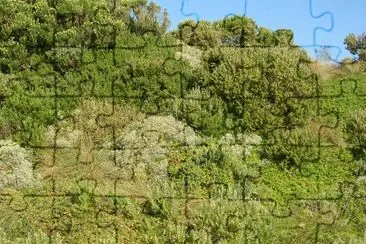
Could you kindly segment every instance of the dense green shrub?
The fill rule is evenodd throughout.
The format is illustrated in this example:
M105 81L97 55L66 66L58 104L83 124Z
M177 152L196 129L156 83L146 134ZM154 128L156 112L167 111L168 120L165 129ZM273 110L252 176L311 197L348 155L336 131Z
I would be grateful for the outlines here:
M168 35L162 37L169 23L165 14L158 5L144 1L139 1L113 6L117 8L112 11L109 2L103 0L91 3L83 1L63 1L49 5L47 1L37 1L33 4L21 1L17 2L5 0L0 11L4 12L0 37L2 72L6 80L12 80L12 91L3 99L0 122L1 128L6 137L10 136L23 145L38 145L44 143L44 133L46 127L68 116L85 97L118 97L115 102L120 104L128 101L148 113L167 112L172 110L168 100L181 94L181 76L172 74L180 70L185 73L189 66L185 62L185 68L174 58L179 47L174 47L176 40ZM129 49L130 44L137 45L138 49ZM173 44L172 48L164 47ZM114 46L120 48L113 51ZM56 4L55 9L50 5Z
M176 37L183 41L188 45L198 47L202 49L206 49L214 47L217 47L221 45L221 38L222 34L219 29L213 26L210 22L206 21L201 21L196 23L192 20L186 20L188 21L181 22L178 26L178 30L174 33Z
M293 33L290 29L281 29L274 31L268 29L257 25L254 20L248 17L238 16L231 16L220 20L212 22L204 21L195 22L192 20L187 20L182 22L178 25L177 30L173 32L175 36L189 45L198 47L205 49L222 46L241 47L257 47L257 48L281 46L281 47L288 46L294 46Z
M361 159L361 158L365 159L366 153L366 110L362 109L354 114L351 119L348 123L346 127L346 130L348 133L349 142L351 143L353 152L356 159Z
M219 50L212 50L206 53L205 60L205 66L200 72L194 85L207 91L212 97L217 98L223 102L221 110L225 112L224 116L233 120L236 125L231 127L242 131L257 131L261 133L280 127L285 127L289 128L303 125L308 115L306 109L309 105L301 100L301 99L315 94L317 81L316 76L312 74L308 64L308 60L306 54L301 50L291 48L249 49L223 48Z

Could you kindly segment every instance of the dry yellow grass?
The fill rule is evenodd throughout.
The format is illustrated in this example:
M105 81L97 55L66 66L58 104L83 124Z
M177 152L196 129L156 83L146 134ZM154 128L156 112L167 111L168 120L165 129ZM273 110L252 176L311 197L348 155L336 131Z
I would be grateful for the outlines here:
M73 187L72 182L76 182L79 178L92 179L98 181L98 190L103 191L102 188L107 189L113 189L113 180L123 176L127 178L130 173L125 170L115 166L113 161L109 156L111 149L103 149L105 143L112 140L113 128L118 135L130 122L144 119L145 115L132 108L128 107L117 106L113 107L108 101L86 100L73 112L73 117L64 120L53 126L50 126L47 133L48 145L53 146L55 142L57 147L65 147L56 149L55 159L53 156L53 150L45 150L40 153L40 171L43 177L56 180L62 191L68 191Z
M343 63L343 61L339 64L334 64L323 62L318 62L316 61L312 62L310 66L312 70L315 74L317 74L321 81L322 80L326 80L334 78L341 77L352 74L357 74L361 73L366 72L366 63L364 62L355 62L346 61L349 59L346 59Z
M335 145L339 147L345 147L346 143L339 130L328 127L324 127L323 125L327 124L323 121L317 120L311 120L308 125L308 131L317 139L320 135L320 139L321 143L325 143Z
M310 66L312 71L317 74L321 81L322 80L327 80L334 77L336 74L337 66L328 63L322 62L312 62Z

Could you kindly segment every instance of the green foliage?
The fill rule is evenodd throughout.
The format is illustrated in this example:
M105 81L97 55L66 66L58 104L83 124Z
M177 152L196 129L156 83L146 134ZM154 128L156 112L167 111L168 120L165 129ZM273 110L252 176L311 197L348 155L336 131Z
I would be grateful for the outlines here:
M236 16L213 22L188 20L178 25L178 30L167 33L169 22L167 13L156 4L145 1L68 0L64 1L24 1L0 0L0 190L6 192L0 198L0 243L30 242L77 242L183 243L188 242L227 243L288 243L294 240L303 243L313 240L316 233L319 242L363 242L365 233L365 138L365 75L359 74L319 81L311 69L310 60L305 51L295 46L292 30L271 30L257 25L252 18ZM364 36L349 35L345 42L349 50L363 60ZM49 197L33 197L34 194L44 196L57 193L57 200L51 202Z
M192 20L187 20L180 23L176 32L174 33L176 37L183 41L190 46L194 46L199 47L202 49L206 49L219 46L221 43L221 34L220 30L207 21L200 21L196 23Z
M103 0L96 2L82 1L63 1L56 4L55 8L50 7L47 1L36 1L35 6L30 3L6 0L1 10L5 12L8 6L13 6L9 11L14 14L3 20L0 37L2 72L4 82L11 83L11 92L0 90L8 97L2 105L0 121L5 134L13 133L12 138L24 145L38 145L44 141L44 133L47 126L62 118L61 114L66 117L85 96L112 96L111 94L127 98L134 98L133 103L147 112L170 111L169 104L164 102L165 98L174 97L180 94L180 86L179 75L173 78L170 74L179 68L174 58L177 48L158 47L155 43L175 44L176 40L168 35L162 36L166 30L168 22L166 13L162 13L161 8L153 3L147 4L146 2L122 4L115 7L115 11L111 11L112 6ZM129 50L122 48L113 52L107 49L117 47L125 47L133 43L145 48Z
M306 119L306 108L307 104L294 100L288 98L293 97L304 97L314 95L317 81L308 66L306 55L303 51L290 48L248 49L223 48L219 50L213 50L206 53L204 68L199 75L200 79L194 84L198 87L203 87L211 94L218 98L223 102L224 106L220 111L225 111L227 118L231 118L234 121L236 130L249 131L259 131L263 133L267 130L280 126L290 127L301 125Z
M220 21L215 22L214 24L221 28L224 35L223 38L223 45L238 46L242 47L249 46L255 44L256 37L257 31L257 26L255 22L251 18L238 16L233 16Z
M270 47L274 42L274 33L269 29L264 27L260 27L258 30L257 41L259 43L265 47Z
M294 46L293 33L291 30L285 29L276 30L274 32L266 28L257 26L257 25L253 19L247 17L237 16L232 16L215 22L201 21L196 23L192 20L187 20L178 24L178 29L175 33L175 35L186 43L191 46L196 46L205 49L217 47L223 45L223 46L240 47L253 47Z
M184 99L177 99L174 104L177 118L182 118L193 128L207 135L211 135L217 137L224 135L227 131L226 126L232 126L230 123L230 118L226 118L225 106L224 101L218 97L214 96L210 97L209 91L205 89L193 88L189 92Z
M360 159L361 158L366 159L366 110L362 109L354 114L351 119L348 123L346 128L347 134L348 132L349 141L353 146L353 150L356 159Z
M346 49L352 53L352 54L357 56L360 61L366 61L366 33L360 34L362 35L358 35L351 33L353 34L350 34L345 38L344 43L346 45Z
M279 130L272 134L273 137L267 142L271 143L263 149L263 157L268 159L279 164L283 168L287 168L296 167L300 169L309 164L317 161L318 157L318 143L317 139L318 136L317 131L313 131L304 129L295 129L286 131Z
M153 32L157 33L162 34L166 32L170 24L166 10L162 11L160 7L151 1L149 4L143 3L136 6L132 8L132 11L128 25L130 29L133 33L139 34L143 34L146 32Z
M285 46L286 47L295 45L294 44L294 35L293 31L292 31L288 29L279 29L274 32L274 38L276 47L277 46L281 46L281 47Z

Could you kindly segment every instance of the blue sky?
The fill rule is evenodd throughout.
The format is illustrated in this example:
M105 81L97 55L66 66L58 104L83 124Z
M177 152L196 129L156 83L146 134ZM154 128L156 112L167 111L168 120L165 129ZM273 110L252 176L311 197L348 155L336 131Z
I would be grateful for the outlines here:
M232 14L241 15L245 15L254 19L259 26L263 26L271 29L288 28L295 32L295 43L302 46L314 55L314 45L335 46L330 48L332 56L339 61L346 56L350 56L349 52L345 50L343 42L346 35L350 33L359 33L366 32L366 0L279 0L275 1L271 0L152 0L167 10L169 14L172 24L171 29L175 28L179 22L185 19L190 18L197 20L216 20Z

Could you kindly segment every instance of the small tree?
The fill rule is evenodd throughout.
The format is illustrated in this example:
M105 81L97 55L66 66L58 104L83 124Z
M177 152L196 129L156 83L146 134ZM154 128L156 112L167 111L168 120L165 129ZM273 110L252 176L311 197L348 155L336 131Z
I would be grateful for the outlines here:
M178 26L178 30L175 35L181 40L182 40L190 46L195 46L204 49L220 46L221 42L221 32L209 22L207 21L194 22L194 21L190 19L180 23Z
M264 27L260 27L258 30L257 41L261 46L265 47L269 47L274 45L274 39L275 37L273 31L272 31L269 29Z
M352 33L353 34L349 34L345 39L344 44L346 45L346 49L352 53L350 54L356 55L360 61L366 61L366 33L362 33L361 35L357 35Z
M152 32L162 34L166 32L170 24L170 22L168 18L168 14L166 10L162 11L161 7L152 2L148 4L146 3L141 3L131 9L131 12L128 24L132 32L139 34L143 34L146 32Z
M274 32L274 41L277 47L278 46L293 46L294 44L294 35L293 31L292 31L288 29L279 29Z
M222 30L223 34L223 38L222 43L231 46L239 46L244 47L254 45L256 44L256 39L258 27L253 19L247 17L237 16L226 18L223 20L216 21L214 24Z

